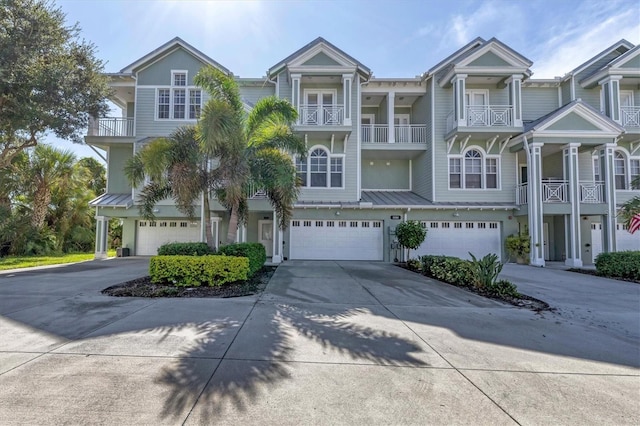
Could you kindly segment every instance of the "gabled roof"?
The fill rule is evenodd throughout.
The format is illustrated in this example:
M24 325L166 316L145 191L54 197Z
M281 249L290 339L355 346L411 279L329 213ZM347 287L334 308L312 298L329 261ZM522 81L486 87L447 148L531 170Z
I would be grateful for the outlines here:
M640 65L637 67L622 67L626 64L635 59L640 63L640 45L638 45L612 60L580 80L580 84L584 87L589 87L594 85L600 80L613 73L624 76L636 77L640 77Z
M570 133L579 133L582 135L590 134L593 136L614 137L624 133L624 128L619 124L601 113L580 99L577 99L531 122L525 123L523 134L533 134L542 135L550 132L555 134L559 132ZM570 114L574 114L587 121L593 126L593 130L575 129L577 130L558 130L551 128L557 123Z
M359 72L365 76L370 77L372 73L369 68L357 60L323 38L319 37L296 51L273 66L269 68L268 75L273 76L279 73L282 69L298 62L304 62L299 59L309 59L317 53L322 52L340 64L352 66Z
M204 63L211 65L232 76L232 72L202 52L186 42L179 37L176 37L134 62L123 68L120 73L124 73L131 74L137 71L141 68L145 67L155 62L179 47L187 51Z
M491 52L501 58L507 66L511 66L523 69L526 76L530 76L531 72L527 69L534 63L494 37L488 40L478 37L437 64L424 74L422 78L425 78L447 68L473 66L473 62L487 53Z
M634 46L633 44L624 39L620 40L602 51L595 56L591 58L574 69L567 73L563 80L565 80L589 67L589 66L616 50L625 51L620 53L625 53L626 51L631 50Z

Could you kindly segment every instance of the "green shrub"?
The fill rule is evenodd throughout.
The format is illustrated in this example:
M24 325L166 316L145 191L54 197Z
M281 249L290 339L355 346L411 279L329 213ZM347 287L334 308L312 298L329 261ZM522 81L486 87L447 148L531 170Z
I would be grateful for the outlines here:
M607 277L628 279L640 281L640 251L624 251L618 252L602 253L597 256L595 262L596 270L598 275Z
M422 265L422 271L424 275L455 285L464 287L473 286L475 279L474 272L470 261L448 256L436 256L429 255L421 257Z
M412 270L413 271L417 271L417 272L421 271L422 267L421 261L418 259L409 259L406 263L408 269Z
M520 297L520 295L517 289L516 285L507 280L499 280L496 281L486 288L490 293L501 296Z
M158 250L158 255L165 256L185 255L188 256L201 256L209 254L213 254L214 252L206 243L202 242L195 242L179 243L170 243L162 245Z
M239 256L249 258L249 277L253 276L256 272L260 270L266 261L266 251L264 246L259 243L236 243L223 246L218 249L218 254L230 256Z
M171 283L177 286L193 287L202 285L217 286L237 281L246 280L249 276L249 260L245 257L217 256L191 256L177 255L175 256L155 256L150 259L149 273L153 283Z
M530 238L528 234L514 234L507 237L505 241L505 247L507 252L511 258L516 258L516 260L527 261L530 253Z
M419 248L426 238L427 231L419 221L410 220L410 221L403 222L397 225L395 231L396 236L400 245L408 249L408 253L407 258L410 258L409 254L410 250Z
M470 251L469 254L472 257L471 266L475 274L475 286L482 289L489 289L495 282L503 267L502 263L499 260L497 255L492 253L486 255L481 259L477 259Z

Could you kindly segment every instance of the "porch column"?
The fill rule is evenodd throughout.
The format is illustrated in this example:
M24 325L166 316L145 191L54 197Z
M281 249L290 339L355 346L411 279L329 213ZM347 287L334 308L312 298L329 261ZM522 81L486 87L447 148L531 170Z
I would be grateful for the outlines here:
M272 258L272 263L278 264L282 262L282 248L281 239L279 233L279 228L278 223L279 219L277 213L274 208L273 215L273 228L272 233L273 237Z
M621 123L620 110L619 87L619 81L623 78L620 76L610 76L598 82L601 87L603 103L604 114L613 120L620 124Z
M390 92L387 94L388 120L388 143L395 143L395 127L394 123L395 119L395 92Z
M542 161L541 150L544 143L529 143L530 155L530 163L528 166L528 186L529 190L528 199L528 209L530 241L530 265L545 267L544 250L543 217L542 189L541 187L542 175Z
M108 229L108 222L109 218L102 216L96 216L96 229L95 248L95 252L94 259L107 259L107 251Z
M604 182L604 195L607 208L607 213L603 218L602 228L603 236L603 252L609 252L616 251L616 195L615 180L614 157L614 151L616 147L616 143L610 143L599 147L599 162Z
M454 90L453 89L454 99L454 123L459 127L467 126L466 106L466 82L467 74L458 74L451 80Z
M581 267L583 264L581 258L581 241L580 218L580 202L579 179L578 156L578 149L581 143L571 143L563 147L563 179L568 182L568 196L571 207L571 213L564 216L565 224L565 250L566 254L565 265L573 267Z
M352 85L352 74L346 74L342 76L343 82L343 92L344 114L344 120L343 125L348 126L352 125L351 113L352 103L351 89Z
M522 75L514 75L507 80L509 95L509 105L511 106L513 115L511 118L512 120L512 125L515 127L519 127L523 126L522 117L521 94L521 85Z
M304 122L303 114L300 108L301 103L300 84L301 74L291 74L292 88L292 104L294 108L295 108L299 115L298 122Z

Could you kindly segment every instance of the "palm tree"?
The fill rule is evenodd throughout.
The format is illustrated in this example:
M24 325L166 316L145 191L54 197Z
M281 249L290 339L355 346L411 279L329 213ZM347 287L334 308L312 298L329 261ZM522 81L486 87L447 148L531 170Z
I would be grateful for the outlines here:
M618 213L618 214L622 219L624 223L629 229L632 218L636 215L640 214L640 196L636 196L629 200L622 205ZM640 177L637 177L632 183L631 187L635 189L640 188Z
M246 222L248 209L247 197L248 187L252 184L263 189L278 217L280 229L285 229L293 213L293 205L299 193L299 185L291 155L305 155L305 146L301 139L293 134L292 126L297 119L297 112L288 101L274 97L262 98L247 115L234 79L213 67L205 67L195 76L194 82L209 93L210 99L204 106L198 126L198 138L202 152L209 157L217 159L217 166L213 171L212 188L221 204L230 211L227 238L227 244L235 241L237 226L240 221Z
M204 201L205 223L205 231L207 243L210 247L214 247L211 225L209 198L202 196L212 184L211 174L208 170L208 163L207 158L200 150L196 137L196 129L192 126L184 126L177 129L167 138L159 138L152 141L137 152L135 156L128 160L123 171L134 188L145 182L140 194L140 212L143 217L150 220L154 219L153 210L158 201L171 197L174 201L178 210L193 220L195 216L194 203L202 197Z

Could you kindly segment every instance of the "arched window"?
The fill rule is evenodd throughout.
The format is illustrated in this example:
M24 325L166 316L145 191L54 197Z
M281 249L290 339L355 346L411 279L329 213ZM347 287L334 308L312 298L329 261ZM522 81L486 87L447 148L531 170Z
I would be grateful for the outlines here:
M332 155L326 150L322 148L314 148L305 159L297 157L295 162L297 175L301 182L303 187L321 187L339 188L343 186L343 155Z
M499 185L499 163L497 157L485 157L481 151L477 149L471 149L462 155L452 156L449 159L449 188L454 189L498 189Z

